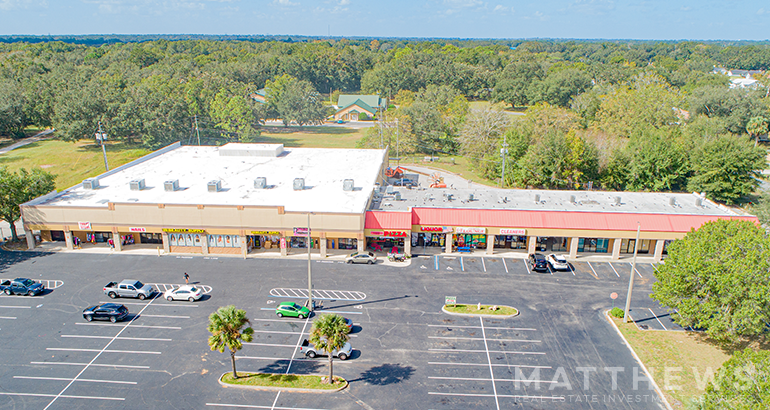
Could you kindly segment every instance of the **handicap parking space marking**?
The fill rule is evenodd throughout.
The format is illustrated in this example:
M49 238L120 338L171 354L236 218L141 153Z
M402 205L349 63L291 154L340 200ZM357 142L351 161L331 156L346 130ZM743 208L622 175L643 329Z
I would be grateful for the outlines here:
M361 301L365 300L367 296L364 292L343 290L330 290L312 289L312 295L314 300L328 300L351 301ZM308 299L308 293L306 288L274 288L269 291L270 296L281 298L285 298Z
M169 290L178 288L184 284L157 283L148 283L148 285L155 287L159 293L164 293ZM209 293L214 289L208 285L197 284L193 284L193 286L200 287L204 295Z
M62 286L63 286L64 282L62 280L48 279L33 279L34 282L36 282L40 283L44 285L46 289L52 289L50 290L56 289ZM11 281L11 279L5 278L0 278L0 283L4 282L5 281Z

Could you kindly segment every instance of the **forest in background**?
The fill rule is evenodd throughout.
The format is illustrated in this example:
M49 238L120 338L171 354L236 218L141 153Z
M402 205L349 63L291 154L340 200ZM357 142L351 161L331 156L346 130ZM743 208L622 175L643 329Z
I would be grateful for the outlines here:
M5 37L0 42L0 136L21 137L27 127L53 127L61 140L92 139L100 121L109 138L154 149L176 141L192 142L196 121L203 143L220 144L230 141L258 141L264 120L281 119L287 124L319 124L332 112L330 104L339 93L377 94L390 100L390 109L377 115L383 126L370 128L358 147L379 147L382 141L394 141L397 133L402 154L461 155L467 158L476 173L492 180L501 178L503 153L505 160L505 186L546 188L705 192L712 199L734 204L755 190L757 171L765 168L766 149L754 146L756 137L767 132L769 80L764 73L754 75L760 85L755 89L730 88L728 76L713 73L714 66L730 69L767 70L770 63L770 46L761 43L527 40L304 39L191 39L101 36L81 41L42 41ZM497 102L527 115L514 116L502 109L471 108L471 101ZM266 104L255 102L249 95L264 87L268 96Z

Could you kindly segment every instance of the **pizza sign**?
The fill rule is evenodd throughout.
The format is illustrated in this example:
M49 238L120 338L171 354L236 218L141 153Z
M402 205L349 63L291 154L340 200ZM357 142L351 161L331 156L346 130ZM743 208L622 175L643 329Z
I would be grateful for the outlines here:
M382 236L393 237L407 237L407 233L404 231L384 231L384 235Z

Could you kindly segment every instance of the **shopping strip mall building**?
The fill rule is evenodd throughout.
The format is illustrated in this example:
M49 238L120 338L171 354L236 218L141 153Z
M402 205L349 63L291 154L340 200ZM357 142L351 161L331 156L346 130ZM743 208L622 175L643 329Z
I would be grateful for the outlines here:
M285 148L280 144L228 144L221 147L181 146L177 143L65 190L41 197L20 206L29 246L34 248L37 236L41 241L63 241L68 249L89 246L114 246L116 252L139 245L162 249L167 253L248 255L257 252L274 252L281 255L306 252L309 226L311 251L324 257L333 250L360 251L367 249L412 253L473 251L489 254L508 252L559 252L574 257L600 253L616 259L633 252L638 226L640 230L639 252L660 259L669 241L683 237L688 231L714 219L742 219L756 221L756 217L739 213L695 194L435 188L411 188L387 186L388 150Z

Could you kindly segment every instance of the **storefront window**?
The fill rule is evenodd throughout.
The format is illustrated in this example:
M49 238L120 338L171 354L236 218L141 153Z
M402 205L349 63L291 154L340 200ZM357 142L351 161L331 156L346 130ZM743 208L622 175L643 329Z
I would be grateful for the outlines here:
M568 238L562 237L554 237L553 240L551 250L555 252L566 252L568 249Z
M338 241L338 249L352 250L357 249L357 239L353 238L340 238L336 241Z
M526 236L504 235L495 235L494 247L497 248L522 249L526 249Z
M667 255L667 248L669 244L673 242L673 240L665 240L664 243L663 247L662 254Z
M635 239L623 239L621 242L621 246L620 253L626 253L633 254L634 252ZM651 240L640 240L638 250L637 248L637 253L641 253L645 254L649 253L650 246L651 244Z
M247 243L248 249L268 249L276 247L280 240L280 235L247 235Z
M417 233L416 244L413 239L412 244L414 246L435 247L444 246L445 242L445 234L441 233Z
M399 248L403 249L404 245L404 238L396 238L376 237L367 238L367 247L375 251L380 251L391 252L395 246L397 252Z
M295 236L291 238L289 244L291 248L307 248L307 236ZM318 238L311 238L311 247L314 249L319 249Z
M159 233L140 233L139 238L140 236L140 243L161 244L162 242L162 235Z
M112 233L110 232L95 232L93 233L87 233L86 236L86 242L96 243L100 243L107 242L111 237L112 239Z
M222 247L231 247L236 248L240 247L240 239L238 235L207 235L208 245L209 248ZM200 246L198 245L186 245L189 246Z
M482 248L486 247L486 235L480 234L454 234L453 237L454 245L458 247L463 247Z
M608 251L609 239L601 238L580 238L578 242L578 252L586 252L607 253Z

